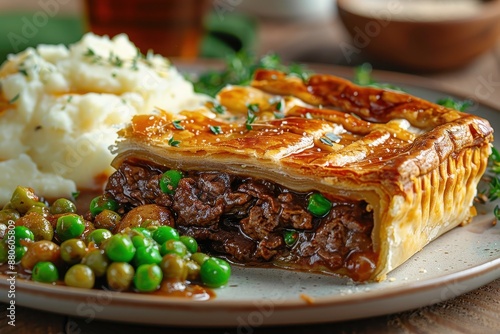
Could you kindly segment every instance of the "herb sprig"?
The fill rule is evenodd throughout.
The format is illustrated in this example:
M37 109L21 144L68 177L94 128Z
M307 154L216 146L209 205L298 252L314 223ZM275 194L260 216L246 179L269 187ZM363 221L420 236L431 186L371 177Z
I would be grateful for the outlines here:
M247 130L252 130L252 125L255 121L257 117L256 114L260 110L258 104L248 104L247 107L247 119L245 124Z
M393 84L377 82L372 76L373 69L370 63L365 63L361 65L354 68L354 75L353 82L361 86L366 86L385 89L389 89L399 91L404 91L403 89Z
M460 111L464 112L465 111L469 108L473 106L473 102L470 100L458 100L451 97L447 97L437 101L437 104L441 105L445 107L454 109Z
M493 201L500 198L500 154L498 150L493 147L492 152L489 158L489 163L488 170L492 175L488 176L491 178L488 183L488 187L487 194L479 192L478 197L483 199L485 196L488 201ZM493 211L496 219L500 221L500 206L496 205Z
M280 57L275 54L269 54L259 58L248 52L241 52L227 57L225 61L225 67L221 70L216 70L205 72L197 77L190 77L189 80L193 82L195 91L201 93L213 96L227 85L248 85L251 81L256 70L260 68L265 69L279 70L291 75L295 75L303 79L309 78L310 72L303 65L297 64L284 65Z

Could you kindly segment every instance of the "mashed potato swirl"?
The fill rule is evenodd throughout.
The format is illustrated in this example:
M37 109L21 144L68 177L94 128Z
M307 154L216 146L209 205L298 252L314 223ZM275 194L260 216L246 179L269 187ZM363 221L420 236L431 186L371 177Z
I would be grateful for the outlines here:
M192 86L166 58L153 54L141 55L125 34L111 38L89 34L68 48L62 45L41 45L10 56L0 69L0 205L7 203L14 188L19 184L33 187L37 193L50 198L68 196L77 190L98 189L112 171L110 164L113 157L108 148L115 142L117 130L135 114L151 113L156 107L174 112L199 107L206 101L206 97L195 93Z

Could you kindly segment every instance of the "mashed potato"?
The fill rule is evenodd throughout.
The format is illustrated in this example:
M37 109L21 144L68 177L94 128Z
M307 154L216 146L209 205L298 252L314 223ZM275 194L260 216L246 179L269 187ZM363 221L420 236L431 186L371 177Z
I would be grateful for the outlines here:
M156 107L174 112L189 108L195 108L205 103L206 97L196 94L191 84L164 58L158 55L141 55L124 34L111 38L87 34L77 43L68 48L62 45L41 45L10 56L0 69L0 205L7 203L13 190L18 185L30 186L43 196L50 197L70 196L72 192L84 189L98 189L112 171L110 164L113 157L108 148L115 142L117 129L130 120L132 115L152 112Z

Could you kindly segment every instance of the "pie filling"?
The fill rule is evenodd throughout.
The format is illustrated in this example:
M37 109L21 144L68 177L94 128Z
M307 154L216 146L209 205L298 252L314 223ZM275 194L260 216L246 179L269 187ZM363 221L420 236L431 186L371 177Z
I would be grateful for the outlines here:
M166 168L141 161L128 159L109 179L106 188L106 193L120 203L125 212L141 205L154 204L168 209L177 229L183 234L196 238L202 251L223 256L235 263L261 266L267 263L281 267L346 275L357 281L367 280L375 268L377 257L372 245L373 214L369 205L363 201L354 201L323 194L331 204L323 215L313 214L308 205L313 192L304 193L294 191L270 181L220 172L181 171L182 177L172 194L164 193L160 186L160 180Z

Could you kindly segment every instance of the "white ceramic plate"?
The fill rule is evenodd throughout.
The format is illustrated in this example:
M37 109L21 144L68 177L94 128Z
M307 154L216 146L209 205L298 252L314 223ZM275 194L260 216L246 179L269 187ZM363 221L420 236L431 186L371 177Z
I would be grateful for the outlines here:
M400 267L389 274L385 282L356 285L346 280L334 277L273 269L240 268L233 266L233 273L229 286L216 290L217 297L209 301L197 301L129 293L119 293L102 290L87 290L61 286L55 286L17 279L15 299L17 305L81 317L88 320L101 319L150 324L197 326L237 326L241 329L264 325L320 323L374 316L403 311L447 300L486 284L500 277L500 224L493 226L493 209L497 202L478 207L479 214L470 225L454 229L430 244ZM434 101L450 94L430 89L419 81L419 85L402 85L410 93ZM474 112L490 120L496 129L500 131L500 114L491 108L481 105L473 108ZM6 279L2 278L0 283L3 292L9 287ZM379 76L378 81L394 82L396 77L387 76L387 80ZM0 301L8 302L7 293L1 292Z

